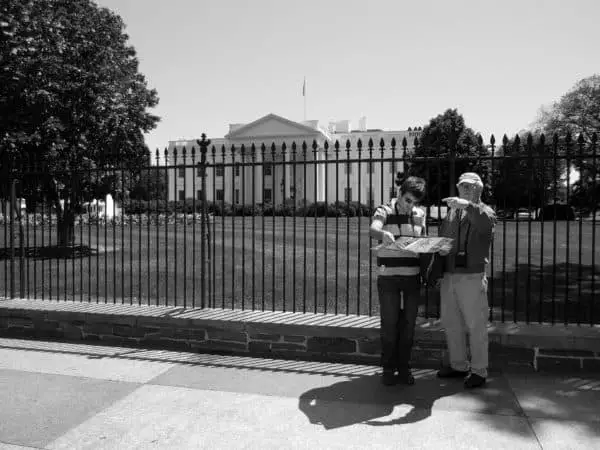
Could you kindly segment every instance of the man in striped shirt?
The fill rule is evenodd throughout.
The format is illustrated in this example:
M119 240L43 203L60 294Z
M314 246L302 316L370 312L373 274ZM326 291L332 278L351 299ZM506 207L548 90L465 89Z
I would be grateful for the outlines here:
M420 295L420 259L417 253L401 250L389 250L384 247L393 243L401 236L419 236L425 234L425 211L416 206L424 198L426 185L422 178L411 176L402 181L398 177L395 184L400 186L399 196L376 208L370 230L370 236L383 242L383 246L377 252L377 263L379 267L379 275L377 281L380 306L382 358L381 362L383 369L382 382L386 385L393 385L399 381L410 386L415 382L410 367L410 360L415 326Z

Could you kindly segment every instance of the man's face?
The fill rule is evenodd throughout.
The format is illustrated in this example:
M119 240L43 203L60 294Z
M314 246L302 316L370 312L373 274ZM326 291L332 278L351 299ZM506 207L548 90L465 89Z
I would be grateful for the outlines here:
M471 183L462 183L457 185L459 197L465 199L469 201L475 202L479 200L480 192L480 188L478 185Z
M414 205L415 207L418 203L418 200L410 193L406 193L401 195L398 199L399 208L401 212L406 213L411 212Z

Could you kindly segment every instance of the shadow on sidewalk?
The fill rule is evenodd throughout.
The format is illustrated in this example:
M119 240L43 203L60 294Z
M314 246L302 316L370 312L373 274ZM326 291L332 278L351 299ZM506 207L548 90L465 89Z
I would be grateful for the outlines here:
M433 405L438 399L464 392L464 388L460 380L441 380L434 377L431 370L413 370L418 382L413 386L406 386L400 385L388 387L382 385L380 381L380 375L363 376L347 381L336 383L330 386L312 389L302 394L299 400L299 408L307 417L311 423L321 425L326 429L332 429L360 423L376 426L382 426L408 424L426 419L430 416ZM413 408L401 417L386 419L394 412L394 408L403 405ZM428 374L428 377L420 378L420 373Z

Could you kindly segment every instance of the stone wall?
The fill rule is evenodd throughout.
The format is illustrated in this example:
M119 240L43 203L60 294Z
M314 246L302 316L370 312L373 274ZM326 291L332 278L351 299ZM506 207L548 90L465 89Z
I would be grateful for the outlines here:
M79 303L31 300L0 300L0 336L12 337L94 341L122 346L161 348L203 352L222 352L262 356L342 362L380 363L379 317L325 315L325 314L219 310L213 309L193 310L171 307ZM542 370L600 370L600 327L572 327L541 325L491 324L489 328L491 369L514 367ZM430 320L420 320L416 329L413 362L415 366L438 366L447 357L443 330L438 322Z

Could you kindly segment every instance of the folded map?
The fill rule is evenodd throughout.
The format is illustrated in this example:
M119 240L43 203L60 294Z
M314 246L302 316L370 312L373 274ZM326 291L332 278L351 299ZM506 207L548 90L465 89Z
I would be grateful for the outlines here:
M404 236L398 238L394 243L387 245L381 244L373 248L373 250L378 250L384 248L387 250L397 250L410 251L416 253L436 253L444 249L449 250L452 248L453 239L441 237L410 237Z

